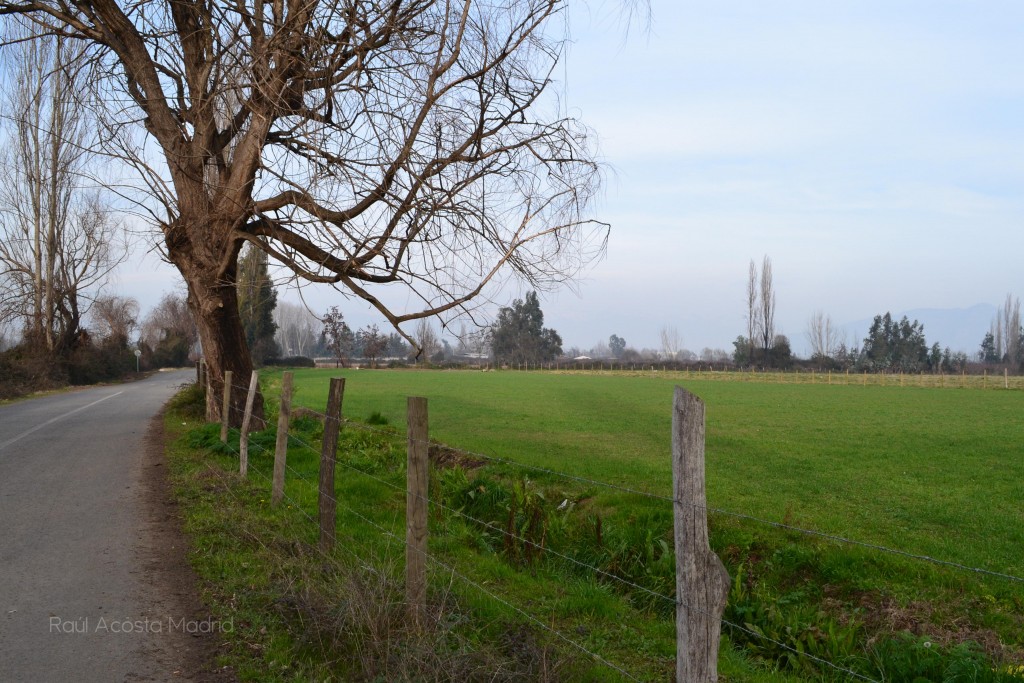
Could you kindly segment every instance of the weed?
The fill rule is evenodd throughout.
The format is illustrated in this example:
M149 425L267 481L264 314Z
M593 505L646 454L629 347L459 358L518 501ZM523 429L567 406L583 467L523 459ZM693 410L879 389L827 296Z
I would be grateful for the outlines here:
M875 673L885 681L894 681L954 683L1019 683L1024 680L1024 673L1012 667L1001 669L994 668L982 651L973 643L962 643L950 648L945 648L933 642L927 637L916 637L904 634L893 638L886 639L871 648L871 659Z
M168 404L168 409L178 414L182 419L191 420L202 420L205 416L205 405L206 395L205 388L195 383L190 383L183 386L179 392L174 395Z
M390 419L378 411L373 411L366 420L366 424L373 425L386 426L390 424Z

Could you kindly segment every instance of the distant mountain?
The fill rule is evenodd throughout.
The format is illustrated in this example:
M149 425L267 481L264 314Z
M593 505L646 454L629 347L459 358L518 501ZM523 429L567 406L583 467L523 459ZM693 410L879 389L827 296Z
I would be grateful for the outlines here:
M953 351L962 351L972 356L978 351L985 334L989 329L997 310L995 306L988 304L978 304L968 308L956 309L916 309L892 313L895 321L905 316L912 321L916 319L923 325L926 340L929 347L937 341L943 349L948 347ZM847 339L856 338L858 346L862 344L873 321L874 318L843 324Z

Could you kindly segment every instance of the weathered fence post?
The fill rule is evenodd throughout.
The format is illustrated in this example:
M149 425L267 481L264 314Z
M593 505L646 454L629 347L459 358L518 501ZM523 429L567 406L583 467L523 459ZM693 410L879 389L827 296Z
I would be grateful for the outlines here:
M1004 387L1005 389L1009 389L1008 376L1008 368L1004 368Z
M272 486L272 506L277 506L284 497L284 485L287 456L288 432L290 420L290 409L293 379L293 372L283 372L275 451L275 456Z
M416 625L422 625L426 607L426 560L428 533L427 529L428 511L428 476L429 440L427 399L422 397L407 397L407 428L408 436L407 459L406 588L409 621Z
M258 391L258 373L254 369L251 374L250 383L248 391L241 429L240 436L240 454L239 473L243 478L247 476L249 432L255 396Z
M224 374L224 381L221 418L221 428L220 439L222 443L226 443L229 429L230 405L233 376L233 371L227 370Z
M721 624L730 582L729 576L720 559L710 549L708 536L704 456L705 414L703 401L677 385L675 389L673 408L673 474L677 601L676 620L677 638L676 681L692 683L712 683L717 681L717 665Z
M211 406L214 400L212 393L212 382L209 371L209 367L204 360L203 371L205 394L205 402L206 418L208 422L212 413Z
M325 552L332 550L335 544L336 528L335 466L345 380L341 378L331 378L323 432L319 478L319 524L320 528L319 543L320 549Z

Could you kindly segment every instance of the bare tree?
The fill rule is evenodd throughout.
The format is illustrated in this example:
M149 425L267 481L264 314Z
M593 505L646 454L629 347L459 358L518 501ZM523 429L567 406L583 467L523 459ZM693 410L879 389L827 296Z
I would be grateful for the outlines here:
M38 28L16 17L5 26L5 39L12 43L4 53L0 107L5 113L2 125L4 141L0 164L0 321L23 320L28 337L50 353L66 354L76 342L91 297L95 296L113 269L128 255L119 225L110 216L110 210L95 187L90 188L83 176L89 158L85 151L88 130L93 124L74 94L82 88L81 47L61 37L42 36Z
M1022 335L1020 308L1020 300L1007 293L1006 299L1002 307L998 308L991 326L995 354L1000 361L1012 364L1020 363L1024 358L1021 347Z
M997 313L990 327L990 332L993 337L994 352L997 359L1002 360L1004 352L1004 342L1003 327L1001 311L997 310Z
M430 360L441 348L438 334L429 319L422 319L417 322L414 345L414 347L419 350L418 359L425 362Z
M91 318L93 322L94 333L100 338L113 341L121 346L127 346L138 324L139 308L138 302L134 298L112 295L108 295L97 299L91 311Z
M345 365L345 359L350 355L354 342L354 335L337 306L332 306L322 318L322 337L326 346L335 355L336 367Z
M276 342L286 356L303 356L312 357L315 352L320 319L304 305L285 301L278 301L273 313L274 322L277 326Z
M832 321L831 317L819 309L813 313L808 321L806 335L811 348L811 358L820 361L832 357L833 353L839 342L839 334Z
M751 258L748 270L747 295L747 338L748 349L747 358L749 362L753 363L756 340L759 334L760 327L761 313L758 303L758 274L755 262Z
M151 310L142 323L140 334L141 341L151 349L155 349L164 341L170 339L182 340L191 354L198 341L198 331L188 307L186 297L182 292L171 292L165 294L157 305Z
M1021 327L1020 304L1019 298L1014 298L1011 294L1007 294L1002 313L1004 335L1005 357L1009 363L1016 364L1021 358Z
M333 284L370 303L397 329L404 323L462 308L508 271L537 287L551 286L573 276L604 249L608 226L588 219L586 211L600 181L587 128L553 108L546 93L565 42L557 35L564 0L497 2L308 0L304 2L238 3L87 0L59 4L46 0L0 0L0 13L25 15L46 31L87 46L93 80L106 102L106 151L131 165L140 181L137 203L159 229L166 252L185 280L215 392L227 368L245 385L252 367L239 322L234 282L240 245L252 242L304 280ZM392 310L379 293L396 283L409 291L416 306L405 312Z
M682 348L682 339L677 328L673 327L662 327L660 331L662 357L667 360L678 361L678 356Z
M487 358L490 352L491 344L490 336L491 332L491 328L475 329L471 331L467 331L465 325L461 323L459 332L457 336L458 342L456 349L456 354L480 360Z
M763 259L760 276L759 309L759 326L762 351L766 359L775 337L774 320L776 301L775 293L773 287L773 275L771 258L765 255Z

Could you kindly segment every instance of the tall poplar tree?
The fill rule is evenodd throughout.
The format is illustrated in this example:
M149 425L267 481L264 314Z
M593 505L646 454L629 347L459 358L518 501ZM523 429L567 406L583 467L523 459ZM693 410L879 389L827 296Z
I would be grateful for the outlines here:
M250 247L245 249L239 260L239 269L237 283L239 310L246 341L250 349L255 363L262 364L267 358L278 356L278 347L274 338L277 328L274 318L274 312L277 302L277 295L269 274L267 254L259 249Z

